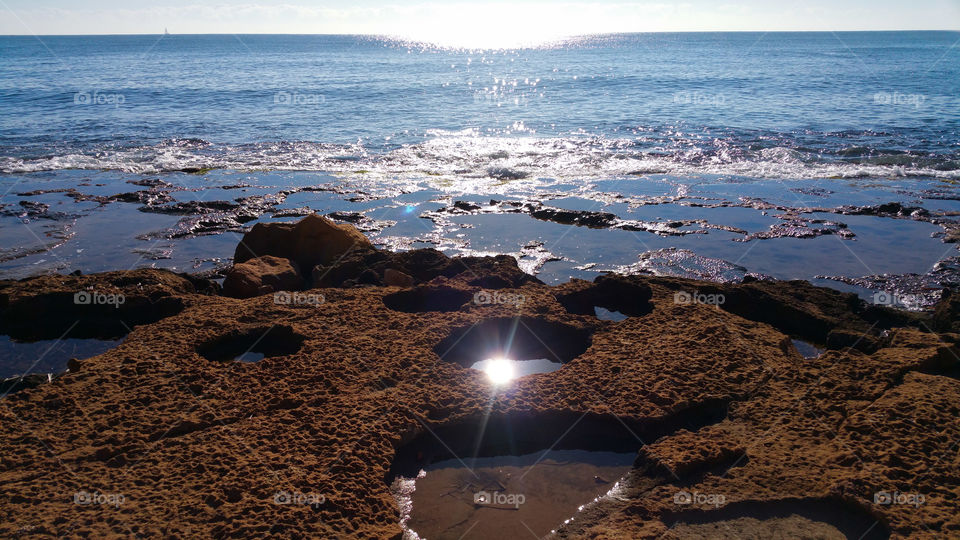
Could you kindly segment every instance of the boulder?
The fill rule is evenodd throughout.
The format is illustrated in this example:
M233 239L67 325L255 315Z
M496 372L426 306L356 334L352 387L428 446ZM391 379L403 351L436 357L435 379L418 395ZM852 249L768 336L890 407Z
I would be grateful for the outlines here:
M252 259L268 255L290 259L300 268L309 270L318 265L326 265L334 262L351 250L372 250L373 246L363 234L350 224L339 225L317 214L312 214L295 223L258 223L244 235L235 252L234 263L243 263Z
M413 277L405 273L391 268L384 269L383 281L385 285L406 288L413 287L415 281Z
M239 298L247 298L279 291L292 290L300 290L303 286L303 279L295 263L285 258L267 255L252 259L234 265L227 275L223 285L223 295Z

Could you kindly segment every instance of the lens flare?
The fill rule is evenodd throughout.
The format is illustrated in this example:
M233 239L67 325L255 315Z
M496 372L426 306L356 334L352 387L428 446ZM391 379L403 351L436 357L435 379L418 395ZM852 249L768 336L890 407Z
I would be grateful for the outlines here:
M515 377L515 369L512 361L505 358L495 358L489 360L484 368L484 371L491 382L496 385L503 385L512 381Z

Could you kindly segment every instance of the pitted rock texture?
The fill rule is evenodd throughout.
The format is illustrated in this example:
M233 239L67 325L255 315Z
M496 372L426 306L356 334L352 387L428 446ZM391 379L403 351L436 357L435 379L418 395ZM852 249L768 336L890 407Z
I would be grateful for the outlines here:
M714 531L759 538L785 531L825 535L839 530L908 538L960 535L960 468L958 462L960 382L948 375L957 363L957 336L904 328L882 334L858 304L821 289L774 283L717 286L715 291L741 300L728 307L674 301L677 290L706 290L707 284L672 278L611 278L552 287L530 280L502 292L523 296L523 303L471 302L489 275L511 276L500 264L466 265L466 271L439 276L419 288L376 287L311 289L300 294L322 295L322 301L275 303L272 295L243 299L201 295L169 272L154 286L183 305L176 314L133 328L121 346L84 362L82 369L0 401L1 536L161 536L192 537L399 538L403 533L388 482L395 457L414 441L486 418L515 418L539 429L526 432L527 443L549 447L563 431L576 425L626 426L630 437L617 442L638 451L637 461L617 493L588 506L555 534L570 538L696 537ZM495 389L483 375L448 358L438 345L464 329L514 317L532 330L561 328L586 340L543 339L565 362L560 370L521 378L507 388ZM792 317L817 322L816 337L840 328L871 337L877 349L870 354L848 347L804 360L790 344ZM924 505L875 504L876 492L923 493ZM620 322L601 320L585 308L592 302L632 311ZM255 347L260 335L265 357L254 364L229 361L239 346ZM723 505L676 503L677 492L723 496ZM42 282L2 285L18 299L51 284ZM84 494L123 496L119 504L77 504ZM70 287L104 283L104 275L73 278ZM585 349L565 351L575 341Z

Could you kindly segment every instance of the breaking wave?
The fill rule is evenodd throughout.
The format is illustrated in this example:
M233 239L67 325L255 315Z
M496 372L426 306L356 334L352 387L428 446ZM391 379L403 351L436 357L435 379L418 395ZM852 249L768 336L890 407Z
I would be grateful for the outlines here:
M700 145L678 144L665 148L630 139L555 137L518 137L482 136L471 130L455 132L431 131L423 142L371 148L362 143L346 144L303 142L270 142L243 144L219 144L197 139L171 139L151 146L111 147L28 156L0 156L0 172L10 174L69 169L112 170L143 174L211 169L320 171L334 173L358 173L402 177L435 176L458 178L491 178L506 181L528 178L583 179L655 174L686 176L710 174L779 179L804 178L846 178L915 176L951 179L960 178L960 156L873 150L861 147L840 148L833 152L782 146L758 148L753 144L714 140Z

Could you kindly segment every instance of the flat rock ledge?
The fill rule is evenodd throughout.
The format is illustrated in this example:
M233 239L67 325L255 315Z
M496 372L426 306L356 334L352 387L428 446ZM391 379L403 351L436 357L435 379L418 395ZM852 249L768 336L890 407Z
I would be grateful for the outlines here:
M816 538L827 530L899 538L960 536L960 390L957 335L930 330L956 328L946 307L934 317L868 307L853 296L799 282L762 281L724 285L672 278L608 276L556 286L503 279L505 261L446 272L413 287L325 287L238 299L218 295L215 287L159 270L42 278L0 283L2 333L38 338L45 320L66 328L76 318L86 337L127 335L114 350L73 364L68 374L0 399L0 537L159 537L401 538L403 532L387 480L396 455L415 441L490 417L531 424L528 443L546 448L570 426L627 426L636 439L637 459L617 492L588 505L555 534L565 538L645 538L726 535L759 538L805 533ZM514 323L566 362L560 370L521 378L496 392L482 373L465 368L472 327L498 328ZM82 291L125 294L124 307L84 311L70 300ZM278 494L322 494L322 504L277 504ZM803 358L790 339L802 339L828 350L816 358ZM597 318L595 306L624 314L618 322ZM264 356L258 362L235 362L232 358L251 350ZM407 275L423 277L407 265Z

